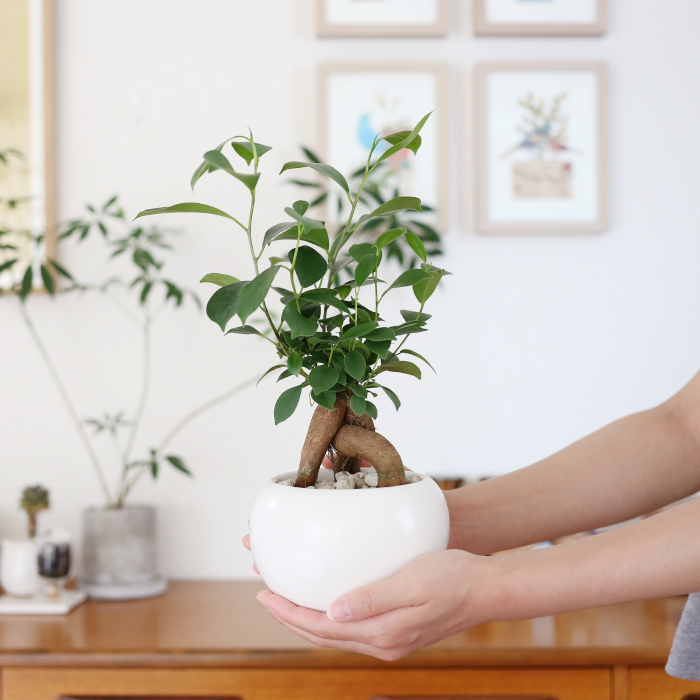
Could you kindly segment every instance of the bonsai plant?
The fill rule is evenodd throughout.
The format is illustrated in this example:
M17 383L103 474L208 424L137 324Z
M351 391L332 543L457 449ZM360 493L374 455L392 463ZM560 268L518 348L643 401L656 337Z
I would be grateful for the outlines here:
M28 535L30 539L34 539L37 534L37 516L41 511L49 509L50 505L49 495L49 491L43 487L37 484L36 486L28 486L23 490L20 502L21 508L27 513L28 519Z
M421 475L405 488L407 493L371 501L363 497L365 515L377 521L397 519L392 507L403 508L403 523L386 524L380 552L373 558L366 548L354 555L345 547L342 561L324 556L306 543L319 539L312 533L319 528L336 536L351 526L340 503L326 504L329 521L340 518L338 531L327 521L319 523L319 506L312 512L292 492L305 495L315 488L325 454L332 455L338 484L345 481L343 498L352 496L348 478L359 472L360 458L374 464L379 490L367 489L362 493L390 492L406 483L403 461L394 446L374 429L379 410L373 400L381 390L398 409L401 402L393 390L383 384L387 371L421 378L421 369L405 356L428 362L405 344L412 335L425 331L430 316L423 309L447 272L430 264L422 241L405 227L386 230L374 242L350 243L364 223L408 211L423 211L417 197L395 197L360 215L358 205L368 178L388 157L405 148L416 154L421 144L420 130L429 118L428 114L410 131L375 137L357 190L352 190L345 177L332 166L316 162L287 162L280 172L310 167L340 187L349 203L348 219L331 240L325 222L307 216L310 204L300 199L284 210L289 219L269 228L256 245L253 228L260 159L272 149L248 136L234 136L208 152L190 180L192 189L204 174L222 171L250 190L250 207L246 217L237 217L217 208L194 201L142 211L138 217L171 213L201 213L227 218L247 236L254 276L247 280L222 272L209 273L201 281L219 285L206 306L207 315L225 334L254 335L273 345L278 361L262 376L280 369L278 380L291 379L299 382L282 392L274 407L275 424L288 419L296 410L303 390L309 386L312 401L316 404L291 489L282 485L289 475L282 475L258 496L251 520L251 544L258 568L270 587L298 603L323 610L340 592L390 573L421 553L446 547L449 523L444 499L436 484ZM405 270L389 284L380 278L384 247L401 237L422 261L420 268ZM411 286L418 309L401 311L402 320L390 326L380 315L380 304L391 291ZM230 143L233 151L253 172L236 170L222 150ZM262 269L261 260L269 246L291 243L292 248L269 257L270 265ZM283 503L289 501L295 532L290 533ZM324 571L321 584L308 581L309 571L317 573ZM352 281L341 281L340 272L352 269ZM288 286L273 285L280 277L288 280ZM227 327L236 315L241 325ZM311 540L304 539L305 518ZM302 562L312 549L312 561ZM362 486L359 475L352 485ZM362 509L359 499L352 510Z

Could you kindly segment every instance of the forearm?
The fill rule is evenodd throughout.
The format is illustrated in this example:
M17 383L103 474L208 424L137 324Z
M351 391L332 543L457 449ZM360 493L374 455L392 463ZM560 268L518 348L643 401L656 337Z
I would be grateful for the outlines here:
M611 424L538 463L515 472L447 493L452 525L451 547L484 554L529 544L624 521L650 512L700 490L700 446L694 430L678 419L676 407L666 404L657 408L630 416Z
M528 619L584 608L687 593L700 590L700 499L693 500L631 525L569 543L543 549L482 558L476 572L473 593L473 604L484 611L485 621Z

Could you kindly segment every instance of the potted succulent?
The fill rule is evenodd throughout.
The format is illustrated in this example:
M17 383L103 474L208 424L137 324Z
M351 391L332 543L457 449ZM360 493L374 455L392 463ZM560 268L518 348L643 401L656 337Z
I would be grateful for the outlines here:
M257 567L270 588L298 604L321 610L349 589L389 576L420 554L446 548L449 528L447 506L439 487L426 476L413 473L407 478L402 458L392 444L373 428L379 411L373 400L380 390L399 409L399 397L382 383L389 373L402 373L421 379L421 370L407 356L428 362L405 344L411 336L424 331L430 317L423 308L447 272L428 263L422 241L404 227L384 231L374 242L353 243L353 236L365 222L407 211L423 211L418 197L395 197L356 218L365 183L375 169L404 147L416 153L421 144L420 130L428 118L428 114L410 131L375 137L357 191L351 189L345 177L332 166L316 162L288 162L280 172L309 167L340 187L349 204L349 217L331 241L324 222L307 216L309 202L297 201L284 210L289 218L267 230L258 244L254 242L253 225L260 160L271 148L255 141L253 135L232 137L207 153L191 179L192 188L204 174L222 170L250 191L250 208L245 219L196 201L146 210L138 216L192 212L224 217L242 230L248 239L254 276L245 280L218 271L202 278L221 287L208 299L207 314L227 334L254 335L272 345L278 360L265 374L280 370L279 378L297 382L280 395L273 410L276 424L293 415L306 388L316 406L303 446L297 471L278 475L259 492L250 520L250 541ZM384 247L402 237L421 260L421 267L404 271L389 284L380 279ZM380 303L395 289L411 287L419 308L401 311L402 320L392 326L380 316ZM223 150L228 144L253 172L236 170ZM270 256L270 267L259 264L269 246L285 244L289 250ZM333 456L334 474L318 475L325 455ZM382 533L380 537L360 537L353 532L360 524L369 531ZM351 268L352 280L343 282L339 272ZM359 459L369 461L375 468L362 471ZM241 325L227 326L236 315Z

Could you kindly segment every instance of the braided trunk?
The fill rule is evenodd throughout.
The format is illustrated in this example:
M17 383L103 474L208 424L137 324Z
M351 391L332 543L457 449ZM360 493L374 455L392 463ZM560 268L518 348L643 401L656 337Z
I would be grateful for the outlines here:
M405 483L404 469L400 455L387 439L376 432L372 418L366 413L359 417L350 407L345 393L338 393L332 411L318 405L311 420L302 452L295 487L303 488L315 485L323 458L331 445L337 451L334 460L334 472L345 471L349 473L359 473L360 459L364 459L374 465L378 475L378 487L401 485Z

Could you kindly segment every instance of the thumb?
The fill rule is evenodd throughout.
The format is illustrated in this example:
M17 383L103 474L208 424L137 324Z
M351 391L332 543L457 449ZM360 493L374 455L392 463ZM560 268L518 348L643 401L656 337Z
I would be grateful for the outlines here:
M409 568L392 577L378 583L365 586L355 589L333 602L326 615L333 621L340 622L360 620L403 607L417 605L423 602L418 595L419 588L414 580L414 576Z

